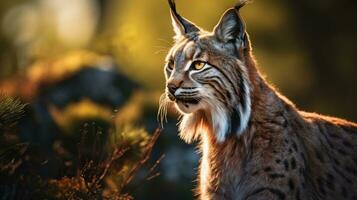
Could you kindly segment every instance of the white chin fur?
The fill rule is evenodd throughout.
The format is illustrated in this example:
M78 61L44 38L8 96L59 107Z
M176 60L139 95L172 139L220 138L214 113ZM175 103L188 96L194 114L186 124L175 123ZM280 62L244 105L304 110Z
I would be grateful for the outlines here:
M199 106L195 105L189 106L188 108L183 104L176 104L180 111L184 113L182 120L179 127L180 131L180 137L188 143L190 143L198 138L201 133L201 128L203 124L208 123L205 127L209 127L214 134L217 142L220 143L224 142L231 133L231 113L225 106L218 102L214 104L205 104L204 106L209 109L209 114L207 115L203 112L197 111ZM240 117L240 121L234 122L232 123L240 123L241 125L238 129L236 133L237 136L243 133L247 126L248 120L249 122L250 108L245 112L241 112L241 106L238 110ZM206 117L210 118L208 121ZM183 107L181 110L180 105Z
M188 143L190 143L198 138L201 133L201 128L203 121L211 124L206 124L211 130L215 135L217 142L224 142L226 138L230 131L230 127L231 121L230 117L229 112L224 106L217 103L214 105L205 105L209 110L210 114L206 113L206 114L210 115L211 119L207 121L206 119L207 115L203 114L204 112L197 112L199 105L193 105L192 109L190 105L187 109L187 107L181 103L176 104L180 111L184 113L179 127L180 131L180 135L182 139L183 139Z
M212 128L213 133L215 133L216 138L217 142L224 142L227 136L231 130L230 129L231 119L229 113L229 111L223 106L217 105L217 106L211 109Z
M179 102L175 102L176 107L181 113L185 114L189 114L195 112L199 109L199 104L195 104L185 103L178 101Z
M182 139L187 143L191 143L196 140L197 140L200 134L201 130L202 120L202 116L200 113L196 112L197 113L185 114L184 114L180 122L179 127L179 134Z

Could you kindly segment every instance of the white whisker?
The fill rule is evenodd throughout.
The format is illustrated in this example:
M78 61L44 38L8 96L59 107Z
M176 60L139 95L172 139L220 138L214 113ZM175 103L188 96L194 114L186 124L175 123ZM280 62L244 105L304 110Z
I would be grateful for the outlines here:
M167 107L169 102L168 101L166 95L166 93L163 93L160 97L159 103L159 107L158 112L157 119L159 122L161 126L162 128L165 121L166 123L167 121Z
M164 39L160 38L156 39L161 42L163 42L170 46L172 45L172 43Z

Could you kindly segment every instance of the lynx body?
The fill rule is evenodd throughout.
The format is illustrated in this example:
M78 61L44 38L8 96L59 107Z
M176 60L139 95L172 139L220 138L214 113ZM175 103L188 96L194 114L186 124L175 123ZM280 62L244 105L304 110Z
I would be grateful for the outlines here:
M212 32L206 32L179 15L173 1L169 1L173 26L176 33L175 42L166 59L165 73L167 81L167 88L161 106L165 107L169 102L174 103L183 116L180 125L180 136L187 142L199 140L202 154L197 192L201 200L282 200L286 199L307 200L326 200L357 199L357 124L340 119L300 111L288 100L267 83L256 67L248 35L238 11L244 3L226 11Z

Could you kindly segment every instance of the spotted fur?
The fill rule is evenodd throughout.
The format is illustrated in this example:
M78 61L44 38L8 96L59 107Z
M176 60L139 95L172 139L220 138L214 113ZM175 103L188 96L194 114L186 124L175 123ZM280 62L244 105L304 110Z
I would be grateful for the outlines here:
M320 200L357 199L357 124L341 119L300 111L288 100L267 83L256 67L248 35L245 30L245 26L239 14L239 10L244 3L226 11L213 32L206 32L178 14L174 2L170 0L172 22L176 33L175 42L166 59L165 73L167 81L167 89L162 99L161 110L165 110L167 104L174 103L183 116L179 126L181 136L186 142L199 141L202 154L197 191L200 199L239 200ZM199 69L195 67L198 62L203 62L205 66Z

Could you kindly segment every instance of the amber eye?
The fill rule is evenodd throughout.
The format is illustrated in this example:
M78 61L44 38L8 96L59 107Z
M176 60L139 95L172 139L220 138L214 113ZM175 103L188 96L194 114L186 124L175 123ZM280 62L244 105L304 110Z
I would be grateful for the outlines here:
M167 63L167 67L169 70L173 70L174 66L174 62L171 60Z
M205 62L201 61L195 61L193 64L193 66L195 70L199 70L203 68L206 64Z

